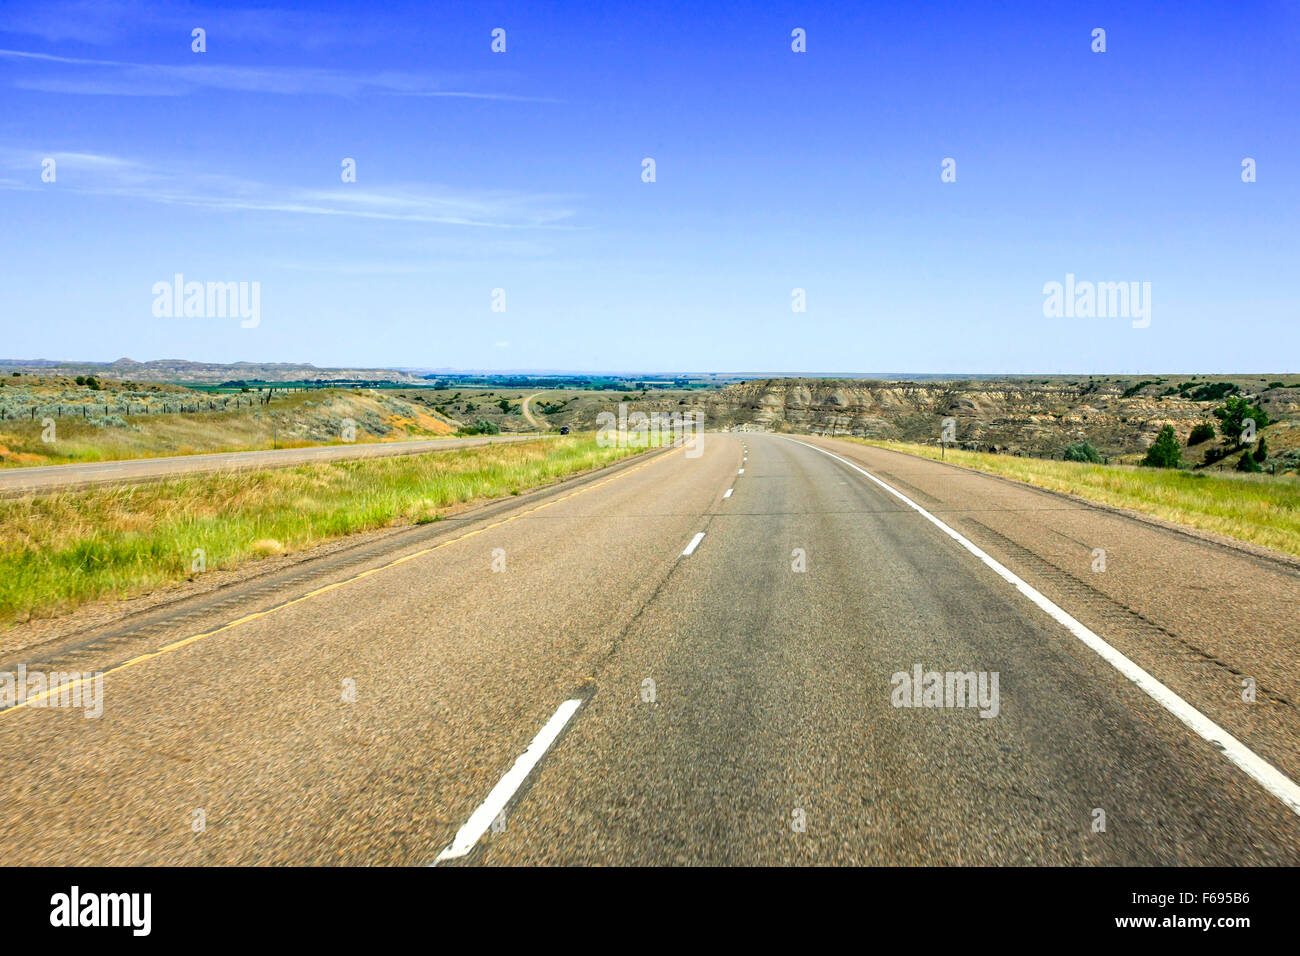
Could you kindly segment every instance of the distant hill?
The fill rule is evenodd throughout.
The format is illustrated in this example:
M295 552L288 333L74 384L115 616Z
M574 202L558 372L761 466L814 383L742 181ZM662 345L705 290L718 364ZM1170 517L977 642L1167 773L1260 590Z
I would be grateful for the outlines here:
M229 381L262 381L267 382L365 380L412 384L422 381L418 377L401 370L364 368L320 368L308 363L207 363L184 360L156 360L144 362L123 358L111 363L49 360L0 360L0 368L41 374L78 375L94 375L123 381L192 384L219 384Z
M1275 423L1266 432L1274 453L1300 447L1300 375L1190 376L1072 376L934 382L807 379L769 379L728 386L698 397L708 422L714 426L747 426L776 431L807 431L931 443L937 442L942 418L954 418L956 445L971 450L1057 456L1069 442L1088 440L1108 455L1134 455L1145 451L1163 425L1172 425L1183 443L1196 423L1213 420L1212 411L1227 394L1239 394L1262 406ZM1197 461L1212 442L1188 453L1187 459Z
M699 410L708 428L844 435L935 444L939 441L943 418L953 418L955 446L971 450L1058 458L1069 443L1088 440L1106 456L1140 458L1164 425L1171 425L1184 444L1195 424L1214 421L1213 412L1227 394L1240 395L1264 408L1273 422L1265 431L1273 455L1287 454L1288 463L1300 458L1300 377L1295 374L1187 376L1173 374L1141 376L1018 376L999 379L893 380L806 378L765 378L705 391L604 393L566 397L563 392L550 393L536 405L551 426L567 425L576 430L596 428L598 415L625 400L630 410L667 413ZM1196 465L1221 444L1217 439L1186 449L1185 460Z

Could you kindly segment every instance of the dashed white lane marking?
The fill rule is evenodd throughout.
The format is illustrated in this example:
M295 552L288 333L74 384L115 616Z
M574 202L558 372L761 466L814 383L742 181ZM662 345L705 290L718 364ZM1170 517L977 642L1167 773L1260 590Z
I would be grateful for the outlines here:
M728 498L733 494L734 488L726 490L723 496L724 499Z
M743 474L745 469L743 467L738 470L738 474Z
M962 535L888 484L847 459L797 439L788 439L835 459L855 470L900 500L948 535L1014 587L1197 734L1219 750L1232 762L1295 813L1300 814L1300 786L1290 779L1139 666L1053 602Z
M705 535L705 532L698 532L692 539L680 556L688 556L692 554L698 546Z
M584 702L578 698L564 701L523 753L456 834L452 842L435 859L434 864L462 857L468 854L502 811L568 722Z

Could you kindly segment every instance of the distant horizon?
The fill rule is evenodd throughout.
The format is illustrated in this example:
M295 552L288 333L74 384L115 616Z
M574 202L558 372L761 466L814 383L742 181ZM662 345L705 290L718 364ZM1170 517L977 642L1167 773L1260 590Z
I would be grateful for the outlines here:
M1300 373L1276 370L1239 370L1227 372L1148 370L1129 372L1108 370L1094 371L1051 371L1041 370L1025 372L945 371L782 371L569 369L547 368L482 368L441 366L435 367L383 365L320 365L310 362L278 360L274 361L239 360L227 362L180 358L166 358L139 360L123 356L112 361L85 359L22 359L0 358L0 367L56 368L62 366L111 366L123 361L141 365L163 363L184 363L217 367L256 366L285 366L323 371L371 371L400 372L413 375L549 376L554 377L603 376L629 378L675 378L695 376L747 379L770 378L831 378L892 380L912 378L1018 378L1100 376L1188 376L1199 377L1295 375Z

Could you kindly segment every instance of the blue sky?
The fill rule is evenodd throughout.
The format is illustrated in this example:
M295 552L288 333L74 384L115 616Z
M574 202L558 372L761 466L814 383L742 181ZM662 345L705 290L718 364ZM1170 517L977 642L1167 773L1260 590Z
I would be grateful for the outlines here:
M1295 4L813 4L595 4L282 4L272 7L50 1L0 4L0 298L5 358L306 361L321 365L654 371L841 372L1295 372L1300 335L1300 8ZM1127 318L1045 318L1043 286L1070 273L1082 280L1151 282L1151 326L1135 329ZM152 286L180 272L189 281L260 282L260 322L154 316ZM956 159L957 182L940 182L941 161ZM1257 182L1241 182L1242 158L1257 161ZM807 30L807 53L791 51L793 28ZM491 30L506 29L506 53L491 52ZM356 159L357 182L341 182L343 159ZM642 158L655 158L657 181L642 182ZM191 52L193 28L205 29L207 52ZM42 159L55 159L56 182L41 182ZM807 312L792 312L792 289L805 289ZM1106 29L1106 53L1091 52L1096 27ZM491 311L493 289L505 289L505 312Z

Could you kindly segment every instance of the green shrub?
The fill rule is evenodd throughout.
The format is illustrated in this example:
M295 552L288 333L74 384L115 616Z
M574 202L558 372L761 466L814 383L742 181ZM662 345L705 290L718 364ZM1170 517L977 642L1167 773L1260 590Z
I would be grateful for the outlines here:
M1191 388L1195 383L1185 383L1180 389L1186 387L1192 389L1187 396L1196 401L1214 401L1222 399L1239 391L1239 386L1232 383L1221 382L1219 383L1209 383Z
M1257 446L1252 455L1253 460L1262 465L1268 457L1267 442L1265 438L1261 436L1258 441Z
M1146 386L1160 384L1158 380L1142 380L1130 386L1121 393L1121 398L1128 398L1134 396L1143 390Z
M1141 463L1144 467L1177 468L1181 463L1181 449L1175 432L1171 425L1164 425Z
M470 426L463 426L460 430L460 434L465 435L494 435L499 434L500 430L498 426L491 422L485 419L481 419Z
M1259 463L1254 459L1249 451L1244 451L1241 456L1236 467L1236 471L1247 472L1261 472L1262 469Z
M1238 443L1245 428L1245 421L1252 418L1260 430L1270 423L1268 415L1263 409L1250 405L1246 399L1238 396L1230 396L1225 401L1224 405L1214 410L1213 415L1221 421L1220 430L1224 437Z
M1063 455L1064 461L1070 461L1096 463L1101 463L1102 459L1097 449L1086 441L1073 442L1065 448Z
M1216 434L1213 424L1208 422L1203 422L1198 424L1192 429L1187 442L1188 447L1194 446L1214 438Z

